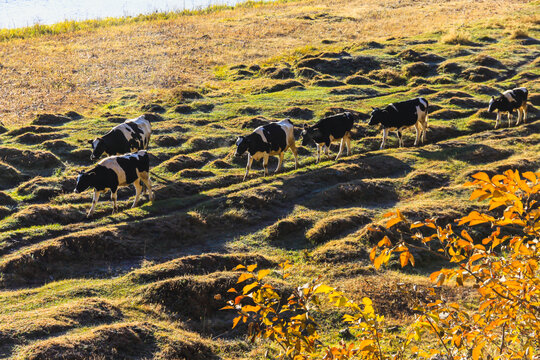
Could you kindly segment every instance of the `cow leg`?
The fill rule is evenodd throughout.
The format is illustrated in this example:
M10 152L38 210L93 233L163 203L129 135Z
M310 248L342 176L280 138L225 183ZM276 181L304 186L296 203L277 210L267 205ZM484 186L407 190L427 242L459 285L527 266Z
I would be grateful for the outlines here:
M268 153L264 153L263 159L264 175L264 176L268 176L269 175L268 171L268 167L269 155Z
M111 190L111 200L113 204L113 209L112 214L114 214L118 211L117 198L117 191L113 192Z
M284 156L284 152L281 152L279 155L278 164L274 173L278 173L278 172L281 168L283 161Z
M316 146L317 146L317 154L316 163L319 163L320 159L321 147L318 143Z
M385 145L388 131L385 127L383 130L383 135L382 142L380 148L381 150L385 148Z
M329 156L329 148L331 144L325 144L325 155L328 156Z
M508 127L511 127L511 112L508 112L507 118L508 120Z
M348 157L351 153L352 154L350 134L351 133L347 133L346 138L346 143L347 155Z
M398 139L398 145L399 147L403 147L402 135L401 131L397 130L396 132Z
M99 199L99 197L101 193L101 191L94 190L92 205L87 215L88 218L92 216L94 212L95 208L96 205Z
M495 128L496 130L499 126L499 123L501 118L501 114L500 111L497 111L497 116L496 121Z
M149 196L149 200L152 201L153 201L153 195L151 181L149 177L149 173L148 172L144 172L140 174L140 179L141 179L145 186L145 190L143 192L143 196L146 189L148 189Z
M341 155L342 154L345 142L345 136L343 137L342 138L340 142L340 147L337 155L335 159L337 161L338 159Z
M523 113L523 117L522 119L523 123L526 123L527 108L527 104L525 103L522 108Z
M294 157L295 161L295 170L297 169L298 165L298 152L296 147L294 143L295 142L293 142L290 147L292 152L293 152Z
M417 121L414 125L416 133L415 142L414 141L414 146L417 146L419 142L420 134L419 124Z
M251 155L249 153L248 156L248 160L245 173L243 180L244 182L248 176L250 170L252 165L253 159Z
M133 184L135 188L136 192L135 198L133 204L132 203L132 208L136 207L136 206L138 202L142 191L142 187L140 182L140 178L133 183Z
M519 109L516 109L517 113L517 117L516 126L520 124L522 115L521 108L517 108Z

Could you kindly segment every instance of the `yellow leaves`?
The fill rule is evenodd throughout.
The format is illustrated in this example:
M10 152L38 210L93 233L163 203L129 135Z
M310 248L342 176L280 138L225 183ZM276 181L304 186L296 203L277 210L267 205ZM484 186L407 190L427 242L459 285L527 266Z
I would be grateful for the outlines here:
M324 284L319 284L314 288L314 292L315 294L322 293L327 294L332 292L336 290L335 289L331 287Z
M491 181L488 175L484 172L480 172L471 176L472 178L489 183L491 182Z
M384 238L383 239L379 241L377 246L380 247L386 246L389 247L393 245L388 237L389 236L384 236Z
M244 286L243 290L243 294L245 295L247 294L253 289L259 285L259 283L258 282L254 282L251 284L247 284L249 285Z
M482 348L483 348L485 344L484 342L481 342L475 346L472 351L472 358L473 360L477 360L479 359L481 354L482 354Z
M270 269L262 269L264 270L260 270L257 275L257 280L259 281L261 280L268 275L271 271Z
M381 254L377 257L375 259L373 262L374 267L378 270L381 266L389 261L391 254L392 253L388 250L390 249L384 249Z
M254 275L250 273L242 273L239 277L237 283L240 283L244 281L254 277Z
M248 272L252 272L257 268L257 264L253 264L248 266L247 265L247 270Z
M235 317L233 321L233 325L232 328L234 329L242 318L242 316L239 316Z
M414 259L411 253L407 251L405 251L400 254L400 261L401 267L404 267L408 264L409 260L414 267Z
M406 220L399 210L396 210L395 213L390 212L382 216L384 217L388 217L395 216L388 220L385 226L387 227L385 228L390 228L395 225L403 221L407 221Z

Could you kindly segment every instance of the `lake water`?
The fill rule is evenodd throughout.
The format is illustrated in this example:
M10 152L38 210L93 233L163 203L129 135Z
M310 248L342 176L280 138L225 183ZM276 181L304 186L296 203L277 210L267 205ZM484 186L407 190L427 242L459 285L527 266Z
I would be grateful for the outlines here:
M186 9L197 9L215 5L233 5L243 0L125 0L0 0L0 28L15 28L29 26L36 24L51 24L67 20L75 20L96 19L108 17L115 17L132 16L154 12L179 11Z

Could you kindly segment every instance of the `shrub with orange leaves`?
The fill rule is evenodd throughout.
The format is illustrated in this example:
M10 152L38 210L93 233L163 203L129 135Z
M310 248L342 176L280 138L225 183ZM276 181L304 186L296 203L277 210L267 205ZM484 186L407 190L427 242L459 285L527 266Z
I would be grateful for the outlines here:
M386 227L392 227L399 223L406 224L411 231L418 231L411 237L422 245L413 245L403 240L394 244L387 236L372 249L370 256L376 268L388 262L393 254L399 254L401 265L415 264L410 249L434 251L432 244L436 243L435 250L456 265L451 268L445 268L431 274L430 279L439 286L451 280L459 286L472 285L479 294L478 307L469 309L458 303L449 303L441 299L417 309L421 313L414 325L417 340L425 330L435 333L441 345L441 349L411 349L420 356L427 357L441 351L450 359L537 359L540 354L540 275L539 265L540 257L540 195L540 173L527 172L523 174L508 169L504 174L491 177L482 172L473 175L474 180L464 185L475 187L470 200L489 201L489 214L475 211L456 221L458 225L472 227L482 224L490 224L493 230L490 235L480 240L474 240L466 229L456 234L452 225L438 226L433 219L411 223L398 211L385 215L389 218Z
M238 295L223 309L234 309L237 313L233 327L241 321L247 323L251 339L266 338L278 344L282 350L278 358L295 360L324 359L350 360L355 359L399 360L410 358L474 359L540 359L540 247L540 173L510 171L491 177L484 173L473 174L474 181L465 185L475 187L470 200L489 200L489 213L473 212L456 221L459 228L490 224L493 229L488 237L475 241L466 229L456 233L451 224L439 226L433 218L418 222L409 222L399 210L386 214L388 228L401 224L413 241L400 240L395 243L386 236L371 250L370 258L377 270L394 256L398 256L402 267L415 264L412 250L432 252L456 265L432 273L430 279L439 286L453 280L458 286L470 286L478 292L478 304L474 306L450 302L441 296L426 304L417 304L415 320L406 333L388 338L383 317L376 314L369 298L364 298L361 304L357 304L335 289L313 280L301 286L284 302L272 285L261 282L271 271L261 270L255 273L256 265L236 267L247 270L238 279L239 284L249 279L254 280L238 292L235 288L228 291ZM313 311L318 310L323 298L334 306L346 308L350 310L343 318L352 331L355 341L350 343L341 342L336 346L320 343L318 332L319 326L313 319ZM439 341L434 345L420 341L428 332ZM289 263L282 263L279 272L283 278L288 277ZM432 287L431 292L434 297L437 292Z

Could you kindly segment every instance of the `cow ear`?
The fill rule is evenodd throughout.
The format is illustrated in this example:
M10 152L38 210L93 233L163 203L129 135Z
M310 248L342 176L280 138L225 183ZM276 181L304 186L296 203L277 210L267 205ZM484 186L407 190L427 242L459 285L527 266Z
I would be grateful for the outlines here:
M491 97L494 101L495 97L494 96Z

